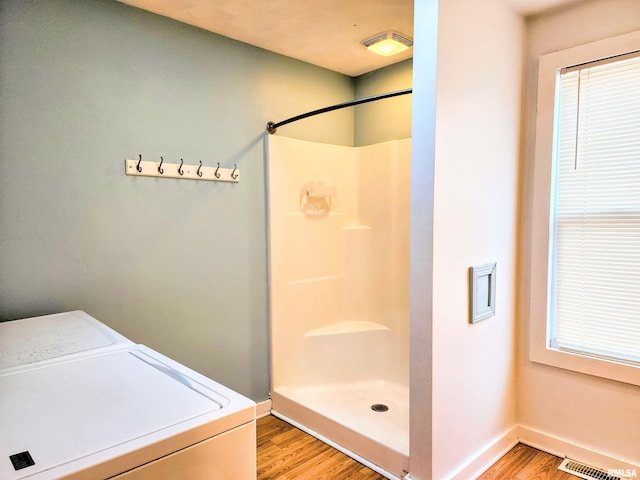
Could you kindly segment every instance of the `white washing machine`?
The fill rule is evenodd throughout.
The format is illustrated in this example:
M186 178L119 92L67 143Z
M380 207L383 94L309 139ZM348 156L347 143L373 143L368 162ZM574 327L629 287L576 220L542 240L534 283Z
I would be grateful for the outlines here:
M0 323L0 480L85 479L179 479L254 480L256 476L255 402L142 345L136 345L82 311Z

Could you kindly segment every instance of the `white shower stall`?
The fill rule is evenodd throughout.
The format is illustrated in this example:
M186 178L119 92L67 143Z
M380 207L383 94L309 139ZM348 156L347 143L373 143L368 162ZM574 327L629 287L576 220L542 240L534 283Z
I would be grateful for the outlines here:
M274 413L328 440L360 458L391 478L400 476L408 469L409 447L409 264L410 138L361 147L352 147L315 143L272 135L267 140L272 401Z

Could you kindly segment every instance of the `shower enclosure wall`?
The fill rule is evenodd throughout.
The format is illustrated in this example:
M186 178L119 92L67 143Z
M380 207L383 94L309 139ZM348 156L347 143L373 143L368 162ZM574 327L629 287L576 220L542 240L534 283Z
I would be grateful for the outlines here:
M389 142L363 147L349 147L314 143L271 135L268 139L268 161L272 398L274 412L313 431L399 478L408 467L409 443L409 188L410 166L410 139Z

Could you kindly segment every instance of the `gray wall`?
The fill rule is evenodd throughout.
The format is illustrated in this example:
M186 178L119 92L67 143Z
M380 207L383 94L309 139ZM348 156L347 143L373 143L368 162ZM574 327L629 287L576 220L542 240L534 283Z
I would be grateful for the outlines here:
M111 1L83 0L0 1L0 283L0 321L75 309L86 311L132 339L145 344L257 400L266 399L269 387L263 137L264 123L354 98L353 79ZM241 182L235 185L183 180L125 177L123 160L141 153L144 159L177 162L181 156L188 163L239 165ZM281 134L309 140L347 145L354 144L353 109L347 109L282 127Z
M359 105L354 108L355 118L355 130L354 145L359 146L368 145L381 142L402 139L411 137L411 115L412 95L405 95ZM355 99L405 89L412 87L413 60L409 59L360 76L354 79Z

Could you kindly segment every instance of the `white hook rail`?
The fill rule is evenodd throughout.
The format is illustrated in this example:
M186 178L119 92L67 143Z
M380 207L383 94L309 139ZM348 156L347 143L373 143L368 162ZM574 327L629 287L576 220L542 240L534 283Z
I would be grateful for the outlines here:
M238 183L240 179L240 173L238 168L223 168L218 165L213 167L209 166L178 163L159 162L127 159L125 161L125 171L126 175L137 176L162 177L167 178L201 180Z

